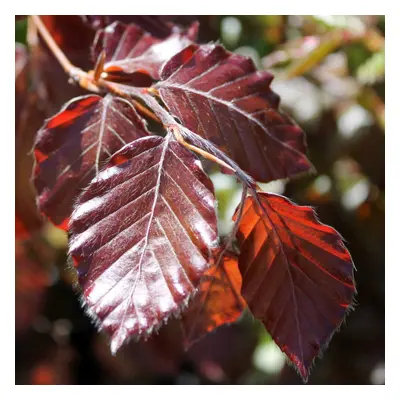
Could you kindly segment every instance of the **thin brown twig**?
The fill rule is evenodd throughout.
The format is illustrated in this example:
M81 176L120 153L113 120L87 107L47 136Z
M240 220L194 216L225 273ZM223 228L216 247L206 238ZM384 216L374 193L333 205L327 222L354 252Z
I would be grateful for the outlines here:
M31 20L43 39L66 73L83 88L94 93L100 93L102 88L120 96L127 97L133 104L139 113L157 122L161 122L158 117L148 109L136 100L118 90L112 83L103 79L99 79L99 74L95 72L91 74L86 72L72 64L64 53L55 41L39 16L35 15L31 15ZM100 62L100 66L97 67L101 72L104 61L104 54L103 58Z
M97 82L100 78L102 73L103 73L106 56L106 54L104 50L103 50L98 57L98 58L95 65L93 73L94 81Z
M136 100L132 98L129 98L129 102L130 100L134 105L138 112L144 116L145 116L155 121L156 122L161 123L160 119L150 110L144 106Z
M128 93L121 90L119 85L109 81L103 79L99 79L97 83L102 87L115 94L128 100L133 103L138 112L147 117L155 121L156 122L161 123L160 118L148 108L143 105L135 99Z
M66 73L76 82L83 88L87 90L95 93L99 93L100 89L98 85L94 82L93 76L72 64L64 53L57 44L39 16L37 15L32 15L30 18L36 26L41 36Z
M230 166L227 163L208 152L203 150L196 146L192 145L185 141L179 130L180 129L176 126L172 126L171 128L177 141L185 147L199 154L205 158L222 166L228 169L234 173L236 173L236 171Z
M38 15L32 15L31 18L39 31L42 37L56 58L67 74L70 74L73 69L76 67L72 64L57 44L48 30Z

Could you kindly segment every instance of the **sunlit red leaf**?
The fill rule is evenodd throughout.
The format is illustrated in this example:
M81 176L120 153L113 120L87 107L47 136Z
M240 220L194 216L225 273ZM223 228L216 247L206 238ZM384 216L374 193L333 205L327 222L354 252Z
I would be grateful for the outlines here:
M273 76L265 71L256 71L254 64L249 58L226 51L221 45L210 45L198 46L192 45L177 54L163 66L161 75L162 81L156 85L165 104L189 129L214 143L223 150L247 172L260 182L290 177L308 171L312 168L305 155L306 149L305 139L303 131L279 110L279 97L271 90L270 85Z
M240 244L239 267L243 277L242 294L254 316L263 322L268 332L294 365L304 380L307 380L314 359L327 345L332 335L339 327L351 306L355 290L352 259L339 234L332 228L320 223L311 207L295 205L283 196L266 193L258 193L257 198L247 197L237 236Z
M67 103L59 113L47 120L37 135L34 151L37 164L35 168L34 181L38 194L38 203L40 210L56 224L65 228L65 221L70 216L74 199L100 170L106 160L126 144L138 138L148 134L144 123L131 104L126 100L108 95L103 98L96 95L89 95L74 99Z
M92 48L92 57L95 61L103 50L106 55L104 70L108 74L107 79L117 81L128 81L136 86L151 86L151 78L156 79L160 79L160 69L162 65L174 55L190 44L197 34L197 25L191 28L188 33L184 32L175 32L165 39L161 40L153 36L139 27L133 24L127 25L117 21L111 25L104 29L98 31Z
M139 139L120 150L110 161L107 168L98 175L78 200L70 225L70 253L78 271L80 284L89 310L100 321L99 325L112 336L111 348L114 353L130 337L146 337L173 313L179 313L196 290L202 276L209 267L209 254L217 245L217 234L214 196L212 183L204 172L195 156L179 144L169 134L165 139L157 136Z
M199 288L199 292L195 297L187 310L183 315L182 321L182 325L184 333L185 346L188 347L200 339L206 334L214 330L221 325L235 322L241 314L245 307L245 302L240 293L241 287L241 276L238 267L237 256L232 253L226 253L218 266L214 263L210 269L205 273Z

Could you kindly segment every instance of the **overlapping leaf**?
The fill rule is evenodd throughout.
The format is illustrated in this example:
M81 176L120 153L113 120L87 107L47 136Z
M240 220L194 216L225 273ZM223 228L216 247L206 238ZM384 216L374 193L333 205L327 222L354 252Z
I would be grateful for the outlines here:
M37 165L34 174L34 181L38 194L38 203L40 210L56 224L64 227L72 211L72 205L75 198L99 171L106 160L118 150L128 143L148 134L143 121L138 115L132 105L126 100L108 95L103 98L96 95L90 95L77 98L66 104L58 114L46 121L37 135L34 150Z
M160 79L160 67L174 55L190 44L193 39L197 36L197 24L195 24L186 32L180 32L172 33L170 36L163 40L158 39L134 24L126 25L117 21L111 25L104 29L98 30L92 49L92 56L93 60L97 60L101 52L105 52L105 60L104 71L108 74L107 79L117 81L128 81L136 86L147 86L151 85L151 78L156 79Z
M182 326L184 333L185 346L188 347L200 339L206 334L225 324L234 322L239 318L245 307L245 302L240 293L242 280L238 266L237 256L232 253L226 253L217 265L215 262L210 269L206 272L200 285L198 293L189 307L183 315L182 322ZM218 256L215 261L218 262Z
M155 136L140 139L126 146L113 156L108 167L97 176L79 199L71 219L70 252L76 265L83 294L90 311L99 319L101 327L112 336L111 346L113 353L131 336L146 337L173 313L179 313L190 297L194 294L202 276L209 267L209 255L217 244L217 234L214 196L212 183L203 171L197 158L168 135L165 139Z
M305 155L306 148L304 132L286 116L278 111L279 97L270 89L271 74L264 71L257 71L251 59L226 51L222 46L214 45L197 46L193 45L183 50L164 65L161 75L162 81L157 84L162 98L168 107L188 128L214 143L223 150L247 172L260 182L290 177L310 170L311 166Z
M171 33L175 32L179 29L177 25L188 26L196 20L196 16L187 16L181 15L175 16L161 15L163 16L152 15L148 16L142 15L86 15L81 17L84 21L95 29L102 29L116 21L119 21L126 24L133 23L152 35L161 39L168 37Z
M334 229L319 222L312 208L304 206L297 206L284 197L272 194L258 193L256 197L247 197L242 220L239 225L238 236L240 247L239 267L243 277L242 294L254 316L261 320L274 340L287 355L296 367L303 379L307 380L313 360L328 343L332 335L340 325L351 305L355 289L353 277L353 261L340 236Z

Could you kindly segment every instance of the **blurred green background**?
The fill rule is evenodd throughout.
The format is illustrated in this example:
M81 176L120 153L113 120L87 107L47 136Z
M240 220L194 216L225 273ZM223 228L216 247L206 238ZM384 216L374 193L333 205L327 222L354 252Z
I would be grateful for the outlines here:
M264 190L282 194L298 203L315 206L321 221L334 227L343 235L357 268L355 275L358 290L355 311L350 314L342 328L334 337L323 357L317 360L308 384L384 384L385 316L385 152L385 16L171 16L171 20L186 24L196 19L200 20L200 42L219 41L233 52L252 57L258 68L270 70L276 76L271 86L281 96L281 105L306 132L309 149L309 158L316 168L317 174L290 181L276 181L262 186ZM246 313L236 324L222 327L196 344L186 354L182 348L179 327L174 320L147 342L129 344L114 357L110 354L106 337L98 333L82 310L73 285L73 275L67 265L66 249L67 241L63 232L47 224L32 236L20 236L20 218L35 219L26 211L32 207L32 194L28 184L32 163L29 151L36 131L50 111L44 106L35 115L37 123L28 123L24 108L19 107L16 100L16 206L24 216L16 215L16 353L16 384L301 384L301 379L285 362L285 358L259 323ZM227 234L232 224L231 217L240 199L240 187L234 178L209 168L218 199L219 227L221 236ZM27 22L26 18L16 18L16 42L26 44ZM28 89L30 96L38 96L40 85L35 80Z

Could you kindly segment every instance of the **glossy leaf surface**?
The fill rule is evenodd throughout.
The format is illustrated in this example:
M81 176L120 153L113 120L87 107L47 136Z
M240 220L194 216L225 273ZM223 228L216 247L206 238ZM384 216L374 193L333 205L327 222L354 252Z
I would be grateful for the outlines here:
M148 86L152 83L150 78L160 79L160 67L174 55L190 44L192 39L197 36L197 24L189 29L188 33L182 32L172 33L170 36L163 40L158 39L134 24L126 25L117 21L111 25L104 29L98 31L92 49L92 57L95 61L103 50L106 56L105 60L104 71L108 74L107 79L117 81L128 81L138 86Z
M203 171L197 158L168 135L165 139L155 136L140 139L126 146L113 156L107 168L98 175L79 199L71 219L70 252L78 270L79 279L88 308L100 320L100 326L112 336L111 348L114 353L130 337L146 337L173 313L179 313L196 290L202 276L209 267L209 257L218 240L216 227L215 202L212 183Z
M182 321L182 325L184 333L185 346L188 347L208 333L225 324L235 322L239 317L246 306L245 302L240 293L242 280L238 266L237 256L232 253L226 253L217 265L215 262L205 274L199 287L199 291L188 308L183 315Z
M332 335L342 322L351 305L355 290L352 259L339 234L332 228L320 223L311 207L295 205L284 197L267 193L258 193L257 198L247 197L237 235L240 245L239 267L243 277L242 294L254 316L261 320L274 340L294 365L304 380L307 380L313 360L329 342Z
M126 144L138 138L148 135L144 122L138 115L132 105L126 100L108 95L103 98L95 94L74 99L65 105L61 111L53 117L47 120L37 135L34 150L37 165L34 174L34 181L38 194L38 203L40 210L56 224L65 228L66 221L72 212L72 206L75 198L98 173L106 160Z
M214 143L227 153L239 166L259 181L268 181L290 177L310 170L311 166L305 155L306 145L303 131L286 116L278 111L279 97L271 90L270 85L273 76L265 71L256 71L254 64L250 59L227 51L220 45L208 45L200 46L192 45L183 50L164 65L161 76L162 80L157 86L163 100L168 107L188 128Z

